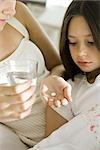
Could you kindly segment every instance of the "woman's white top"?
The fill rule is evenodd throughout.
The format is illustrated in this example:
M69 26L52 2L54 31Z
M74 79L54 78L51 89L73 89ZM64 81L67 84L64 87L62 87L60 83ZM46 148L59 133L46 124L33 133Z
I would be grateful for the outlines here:
M2 61L0 62L0 66L1 68L4 63L8 63L11 60L15 60L21 62L19 63L23 62L23 59L25 62L25 58L34 59L38 62L38 84L36 92L36 102L37 103L33 104L32 114L27 117L23 119L17 120L19 121L15 121L4 123L11 128L12 128L13 131L17 133L21 140L28 145L31 146L35 144L42 139L43 139L44 135L45 127L45 108L44 108L42 100L40 99L39 90L40 83L41 79L42 79L50 73L46 70L44 59L42 54L38 47L29 40L29 36L28 32L24 26L15 18L12 18L12 19L7 22L24 36L23 37L23 38L15 51L8 57ZM2 78L1 80L3 80Z
M85 76L77 76L74 82L73 83L70 79L69 82L72 86L72 97L73 101L66 106L62 106L61 108L55 108L55 109L60 115L69 120L69 122L65 124L57 130L54 132L47 138L43 140L33 148L30 150L99 150L100 148L100 75L98 75L94 83L92 84L88 83Z

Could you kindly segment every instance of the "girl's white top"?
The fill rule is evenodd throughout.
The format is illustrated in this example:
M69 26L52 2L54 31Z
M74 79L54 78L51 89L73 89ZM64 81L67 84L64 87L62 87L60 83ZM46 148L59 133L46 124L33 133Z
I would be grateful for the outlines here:
M47 138L43 140L33 148L30 150L99 150L100 148L100 75L98 75L94 83L93 84L89 84L87 81L85 76L81 75L75 78L75 82L72 82L70 79L69 82L72 86L72 96L73 102L69 103L67 106L63 106L60 108L55 108L55 109L60 115L69 120L69 122L65 124L53 133Z

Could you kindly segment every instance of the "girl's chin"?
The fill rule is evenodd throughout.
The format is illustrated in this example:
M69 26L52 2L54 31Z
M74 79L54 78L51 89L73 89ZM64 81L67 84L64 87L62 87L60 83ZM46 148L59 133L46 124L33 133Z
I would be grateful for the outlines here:
M84 72L90 72L94 70L91 68L86 68L78 67Z

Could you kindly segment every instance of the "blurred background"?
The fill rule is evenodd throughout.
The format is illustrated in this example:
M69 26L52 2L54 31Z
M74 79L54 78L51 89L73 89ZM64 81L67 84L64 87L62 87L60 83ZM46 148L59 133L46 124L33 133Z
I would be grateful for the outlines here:
M73 0L20 0L22 1L29 7L33 15L38 19L40 23L44 28L49 36L56 46L57 47L59 47L59 39L60 31L64 14L68 6L71 2Z

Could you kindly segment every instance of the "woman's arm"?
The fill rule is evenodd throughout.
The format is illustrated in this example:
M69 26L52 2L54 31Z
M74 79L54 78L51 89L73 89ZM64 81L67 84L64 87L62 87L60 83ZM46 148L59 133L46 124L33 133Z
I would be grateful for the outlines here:
M38 46L44 56L44 57L48 70L50 70L54 67L60 64L61 64L59 56L59 53L57 49L51 41L36 18L33 16L31 12L26 5L20 2L17 2L16 9L16 18L22 22L27 29L29 33L30 37L30 40Z

